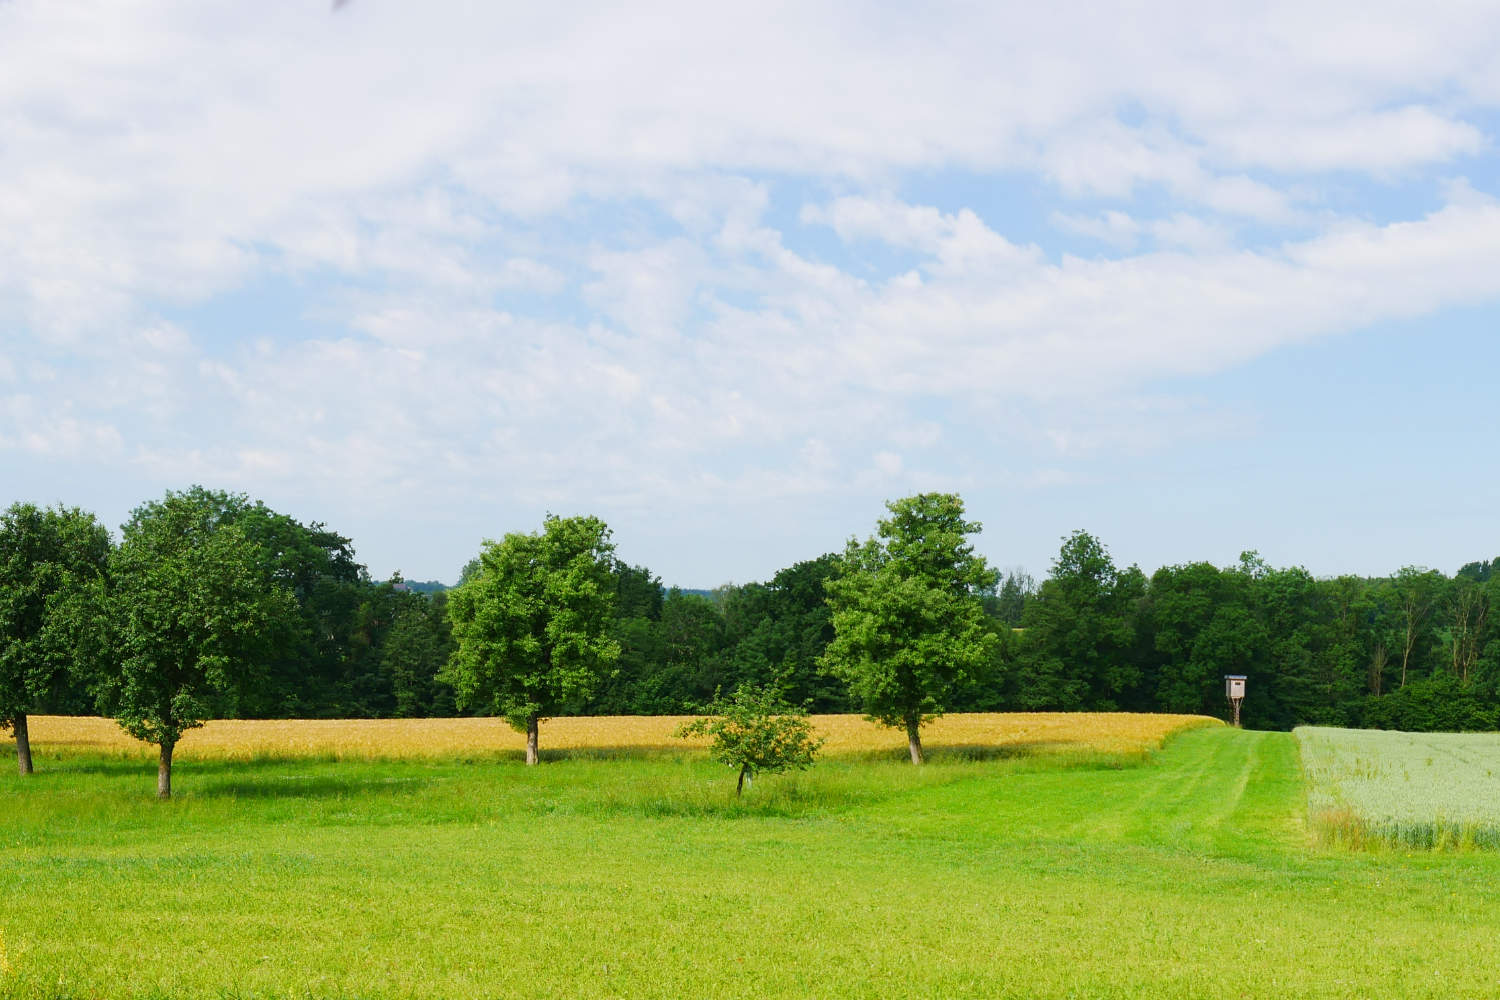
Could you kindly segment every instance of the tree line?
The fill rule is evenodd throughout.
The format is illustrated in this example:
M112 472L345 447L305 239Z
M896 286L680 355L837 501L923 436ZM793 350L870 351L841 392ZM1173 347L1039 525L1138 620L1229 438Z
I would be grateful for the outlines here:
M371 579L348 539L320 523L303 524L243 495L195 487L137 507L115 541L93 515L75 508L13 504L0 518L0 724L14 729L24 772L27 714L107 712L134 734L163 748L160 782L169 791L171 750L185 728L204 718L445 716L464 713L505 715L529 730L534 753L536 718L566 714L691 714L742 687L815 712L861 711L907 732L917 761L922 721L942 711L1115 710L1224 713L1223 674L1247 675L1246 726L1281 729L1305 723L1425 730L1495 729L1500 723L1500 618L1491 614L1500 582L1500 559L1468 564L1452 576L1411 566L1383 578L1316 578L1299 567L1276 569L1251 552L1227 568L1200 561L1145 572L1115 565L1102 541L1081 530L1067 537L1040 585L1019 569L1002 575L973 552L979 528L953 494L926 494L892 502L875 536L781 570L769 580L699 593L666 588L648 568L620 563L602 521L549 518L543 532L488 543L451 591ZM543 661L513 693L499 695L500 673L536 652L536 640L513 621L511 635L489 632L482 656L474 622L485 615L522 614L551 598L518 584L547 561L552 528L582 531L589 566L570 582L589 598L566 613L599 626L567 650L594 652L575 664L575 680L544 692L537 680L556 666ZM504 577L510 590L477 598Z

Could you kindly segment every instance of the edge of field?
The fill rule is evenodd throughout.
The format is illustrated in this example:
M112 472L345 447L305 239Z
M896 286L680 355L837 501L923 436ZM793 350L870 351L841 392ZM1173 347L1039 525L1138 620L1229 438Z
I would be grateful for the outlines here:
M282 758L343 760L460 759L519 759L524 753L524 736L496 717L443 719L298 720L215 720L185 734L177 749L176 758L252 760ZM963 713L941 716L923 728L923 746L940 756L976 759L1019 757L1104 758L1117 763L1146 759L1178 731L1224 724L1207 716L1133 713ZM542 721L539 741L544 755L627 756L698 751L707 746L705 738L679 739L672 732L691 716L556 717ZM33 751L60 756L155 757L155 748L129 737L113 720L96 717L32 716L28 722ZM824 756L906 756L905 735L856 715L811 715L814 730L825 739ZM14 746L13 738L0 738L0 748Z
M1494 733L1411 733L1400 731L1349 730L1332 727L1303 726L1294 730L1302 769L1308 827L1316 842L1326 847L1356 851L1414 850L1439 852L1500 849L1500 814L1486 818L1448 814L1434 794L1434 782L1466 782L1465 768L1482 767L1491 784L1500 759L1490 761L1488 767L1445 749L1437 744L1488 743L1492 752L1500 749ZM1442 774L1424 774L1437 764L1442 764ZM1383 801L1384 815L1372 805ZM1374 748L1380 751L1378 758L1369 756Z

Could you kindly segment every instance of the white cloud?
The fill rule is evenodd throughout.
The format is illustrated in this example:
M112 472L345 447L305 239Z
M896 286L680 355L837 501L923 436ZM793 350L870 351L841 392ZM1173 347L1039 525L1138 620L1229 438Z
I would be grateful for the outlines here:
M1188 426L1232 434L1235 417L1136 402L1162 377L1220 372L1291 343L1500 296L1500 211L1490 196L1446 179L1492 151L1486 128L1500 100L1500 20L1482 7L1163 3L1144 9L972 6L921 11L881 4L724 6L655 2L597 11L362 0L331 14L326 6L141 3L125 6L0 3L0 377L9 405L46 412L0 448L126 464L175 483L221 477L399 506L430 495L545 504L595 497L639 508L831 493L971 474L957 437L1017 438L1073 460L1113 450L1164 448ZM214 308L263 282L295 292L245 340ZM1360 193L1398 176L1422 197L1386 204Z
M1178 211L1168 218L1153 220L1148 227L1150 233L1160 246L1198 251L1224 251L1230 249L1233 233L1228 227L1205 221L1203 218Z
M1129 249L1134 247L1138 241L1141 225L1127 213L1116 210L1108 210L1096 216L1059 212L1053 212L1050 217L1052 226L1069 233L1083 236L1119 249Z
M1360 323L1500 295L1500 204L1475 197L1420 220L1386 227L1361 226L1270 252L1153 253L1111 261L991 262L989 273L937 274L924 283L834 284L785 250L753 269L754 307L724 310L712 324L687 327L678 317L636 316L629 292L606 302L632 333L587 325L545 324L492 311L387 310L359 321L376 339L353 338L249 347L223 360L67 377L68 395L103 400L98 419L155 404L167 445L146 448L139 460L159 474L200 480L213 471L235 481L297 481L372 494L423 490L435 474L456 492L495 489L551 503L587 481L591 493L648 505L654 496L728 498L749 489L833 489L862 475L864 460L884 475L912 478L902 451L940 455L946 425L978 424L1001 436L1032 438L1066 457L1158 448L1188 430L1230 433L1234 424L1197 410L1188 420L1170 399L1134 403L1132 393L1162 375L1217 372L1282 345L1348 330ZM228 449L208 451L180 431L180 414L196 395L217 399ZM596 262L607 274L670 273L680 245L669 241L634 262L613 258ZM917 414L927 398L943 398L957 413L942 424ZM697 296L691 283L660 295L669 304ZM84 432L63 427L52 437L77 443ZM926 240L931 260L943 253L943 239ZM930 213L901 211L895 217L931 219Z
M1326 120L1265 121L1242 123L1214 135L1214 142L1226 159L1246 165L1305 171L1356 169L1377 173L1442 162L1481 151L1486 141L1477 127L1426 107L1410 106L1397 109L1353 112Z
M913 168L1034 169L1070 191L1126 197L1141 184L1158 184L1223 213L1286 220L1287 194L1234 170L1380 172L1440 163L1477 152L1485 140L1464 109L1500 104L1493 62L1500 22L1482 7L1388 8L1373 16L1366 6L1212 8L1163 2L1149 12L1094 10L1084 22L1057 8L947 10L920 20L872 5L833 10L782 4L741 15L720 8L656 2L582 16L555 8L493 9L368 1L332 14L314 4L249 11L226 2L196 6L190 17L171 4L69 6L17 2L0 7L0 111L7 123L0 231L27 237L0 243L0 290L27 301L32 323L59 336L110 319L145 297L193 301L240 282L266 247L349 271L376 266L462 284L473 271L458 248L501 225L494 213L544 218L580 196L605 199L674 186L681 220L717 174L766 170L863 180ZM1121 106L1145 108L1144 122L1116 116Z
M997 268L1005 269L1034 262L1040 257L1035 248L1018 247L991 229L970 209L946 215L931 207L905 204L889 196L877 199L846 195L825 206L804 206L800 218L805 223L821 223L832 227L844 241L877 240L899 248L915 250L932 257L939 270L951 273L978 271L992 277Z

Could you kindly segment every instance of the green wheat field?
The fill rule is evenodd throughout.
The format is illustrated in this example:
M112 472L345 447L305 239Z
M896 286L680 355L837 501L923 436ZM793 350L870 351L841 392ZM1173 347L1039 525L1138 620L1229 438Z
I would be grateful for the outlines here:
M1320 831L1308 798L1331 794L1305 782L1298 735L1208 727L1180 732L1152 754L938 753L922 769L885 756L832 756L804 774L760 778L736 803L730 775L700 752L555 752L537 769L507 760L200 759L179 766L175 801L155 802L150 764L119 753L39 752L35 780L0 779L0 998L863 997L1085 998L1486 997L1500 996L1500 853L1449 844L1355 850Z

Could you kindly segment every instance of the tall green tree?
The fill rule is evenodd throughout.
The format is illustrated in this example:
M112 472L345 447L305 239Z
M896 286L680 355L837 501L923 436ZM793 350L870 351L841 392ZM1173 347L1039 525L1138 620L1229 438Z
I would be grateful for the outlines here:
M110 562L112 582L110 608L120 664L103 689L103 704L130 735L159 747L158 798L170 798L173 751L184 733L207 720L215 703L244 697L263 678L267 640L295 611L294 596L269 570L265 553L237 524L229 523L207 492L196 489L172 494L134 510Z
M819 660L833 636L825 582L838 571L840 560L836 554L828 554L779 570L768 583L743 585L723 605L730 648L725 653L735 683L774 687L791 704L807 704L813 712L844 712L852 708L846 686L819 666Z
M450 625L446 615L447 594L443 591L428 595L412 591L400 591L392 588L391 620L380 647L379 677L383 696L389 698L390 706L384 713L399 718L452 715L454 708L451 690L438 679L453 649Z
M1408 565L1400 569L1392 580L1392 587L1396 598L1400 663L1400 686L1404 687L1421 662L1425 645L1431 642L1433 633L1432 614L1439 601L1445 580L1439 572Z
M1026 604L1035 597L1037 588L1034 578L1023 570L1016 568L1005 573L1003 580L993 598L986 599L987 609L991 615L1013 628L1020 627L1023 623Z
M610 530L599 518L547 516L541 533L509 533L499 542L487 541L480 555L480 569L451 593L447 604L456 644L445 675L456 691L459 707L475 706L501 716L527 735L526 763L538 763L539 721L589 697L619 655L620 647L611 634L613 604L617 585Z
M92 672L102 661L107 639L102 615L106 567L111 544L107 530L90 514L74 508L41 508L18 501L0 515L0 730L11 728L15 734L19 772L28 776L33 770L27 720L71 678Z
M1325 720L1341 725L1356 724L1362 705L1362 696L1370 683L1377 657L1373 631L1369 626L1373 613L1373 603L1367 582L1357 577L1343 575L1338 577L1317 582L1326 640L1317 659L1315 687L1323 702ZM1382 650L1379 654L1381 669L1386 655Z
M263 638L264 674L256 685L213 707L221 714L243 717L333 716L342 717L368 715L391 707L370 703L370 687L379 665L378 650L368 651L359 628L370 623L366 603L379 600L363 566L356 561L351 541L318 522L305 524L244 495L195 486L185 493L213 512L215 523L237 526L256 547L261 571L291 592L295 600L293 613L274 623Z
M676 693L676 700L667 702L673 712L692 711L711 700L728 679L722 654L726 639L724 619L717 600L698 594L684 592L675 587L668 592L659 626L661 660L657 678L667 689Z
M1158 663L1155 673L1157 706L1169 712L1220 714L1224 711L1223 674L1259 674L1266 638L1247 602L1249 596L1244 579L1204 561L1159 569L1151 579L1151 623ZM1252 685L1262 679L1255 675Z
M1024 605L1022 649L1015 677L1018 705L1029 710L1116 710L1122 697L1130 694L1142 681L1142 672L1135 655L1137 609L1146 594L1146 580L1136 567L1118 571L1102 541L1081 529L1066 537L1053 563L1052 572L1034 597Z
M878 522L877 537L861 543L851 539L844 555L842 571L826 581L834 635L823 656L824 667L845 681L871 720L906 731L912 763L923 763L920 726L944 711L954 691L991 664L998 639L978 595L996 584L998 576L975 551L968 537L981 531L981 524L965 520L962 500L955 494L925 493L886 504L891 516Z
M1493 629L1491 617L1493 583L1479 581L1467 576L1459 576L1449 583L1444 608L1447 615L1447 641L1452 673L1465 685L1470 684Z

